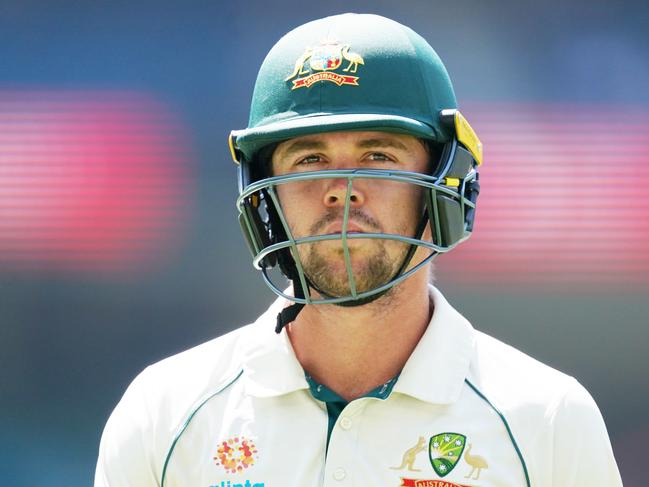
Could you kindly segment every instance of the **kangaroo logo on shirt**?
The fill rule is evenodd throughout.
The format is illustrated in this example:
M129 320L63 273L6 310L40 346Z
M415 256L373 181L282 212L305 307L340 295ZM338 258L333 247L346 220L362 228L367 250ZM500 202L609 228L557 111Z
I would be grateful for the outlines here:
M464 450L466 441L466 436L461 434L456 433L444 432L431 437L429 441L429 458L435 472L442 478L447 475L453 470L460 458Z
M421 436L418 441L417 444L405 451L403 455L401 465L398 467L390 467L391 469L396 470L403 470L407 468L407 470L413 472L418 472L422 469L415 468L414 464L416 457L420 452L424 451L426 447L425 444L425 437Z

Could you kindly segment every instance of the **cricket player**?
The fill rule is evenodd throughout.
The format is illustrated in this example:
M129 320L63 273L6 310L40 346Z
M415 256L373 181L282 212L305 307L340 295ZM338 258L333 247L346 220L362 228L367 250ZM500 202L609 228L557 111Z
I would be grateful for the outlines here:
M476 330L432 284L432 259L465 241L473 231L483 153L480 140L460 111L445 66L430 45L411 29L381 16L345 14L312 21L289 32L272 48L260 68L252 98L249 127L233 131L228 144L239 169L239 219L256 267L278 298L256 322L148 367L134 380L111 415L103 433L95 479L95 487L273 487L288 486L585 487L622 485L603 420L590 394L575 380Z

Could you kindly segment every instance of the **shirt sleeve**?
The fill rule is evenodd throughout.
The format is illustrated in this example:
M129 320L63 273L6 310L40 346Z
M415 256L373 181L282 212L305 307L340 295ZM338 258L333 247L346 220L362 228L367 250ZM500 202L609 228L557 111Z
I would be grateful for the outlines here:
M602 416L593 398L577 381L573 379L573 384L557 407L554 419L554 461L552 479L552 486L573 487L590 487L594 485L601 485L609 487L622 487L622 482Z
M154 437L152 425L152 419L147 408L142 373L130 385L112 413L104 429L100 443L98 459L95 475L94 487L155 487L160 486L153 460L153 449Z

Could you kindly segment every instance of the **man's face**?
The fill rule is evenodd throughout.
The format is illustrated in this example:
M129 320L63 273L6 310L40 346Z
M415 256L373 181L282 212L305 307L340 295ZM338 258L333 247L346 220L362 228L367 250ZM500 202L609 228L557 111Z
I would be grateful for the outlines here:
M412 136L382 132L360 132L350 131L317 134L294 138L279 144L272 155L272 171L274 176L314 171L352 169L374 169L408 171L424 173L428 171L430 157L426 147L421 141ZM358 178L353 180L347 229L348 234L372 233L388 233L414 237L423 211L422 188L411 184L379 179ZM318 235L341 234L343 230L343 217L348 189L348 179L330 178L280 184L277 189L282 208L294 238ZM347 240L357 292L362 292L373 289L386 283L395 275L404 261L409 245L394 240L361 238L352 238ZM306 275L316 287L331 296L349 295L350 288L342 241L338 239L299 245L298 250Z

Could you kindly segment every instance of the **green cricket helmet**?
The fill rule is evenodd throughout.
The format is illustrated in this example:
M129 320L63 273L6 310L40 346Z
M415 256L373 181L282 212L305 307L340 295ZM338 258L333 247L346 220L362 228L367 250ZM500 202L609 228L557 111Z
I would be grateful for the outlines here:
M448 74L438 55L424 39L408 27L381 16L364 14L343 14L312 21L293 30L280 39L267 55L259 71L252 99L249 124L246 129L232 131L229 142L233 158L239 166L239 220L254 257L254 266L261 270L268 285L279 295L301 304L324 303L347 305L361 304L375 299L424 265L438 253L446 252L468 238L472 231L476 199L479 191L477 167L482 161L482 146L470 126L457 109L455 94ZM373 169L314 171L272 177L268 170L272 150L279 142L309 134L350 130L385 131L411 135L438 147L439 159L429 174ZM416 235L347 233L346 224L349 213L352 182L360 178L395 180L423 187L425 198L422 222ZM276 190L278 185L318 178L348 179L342 234L294 238L284 215ZM346 241L353 238L377 238L402 241L411 247L397 274L376 288L357 292ZM324 240L342 240L350 292L344 296L331 296L314 287L300 259L298 247ZM293 282L294 296L284 293L285 282L275 283L267 271L277 267ZM418 246L428 248L431 255L415 266L408 266ZM421 240L426 224L431 226L432 241Z

